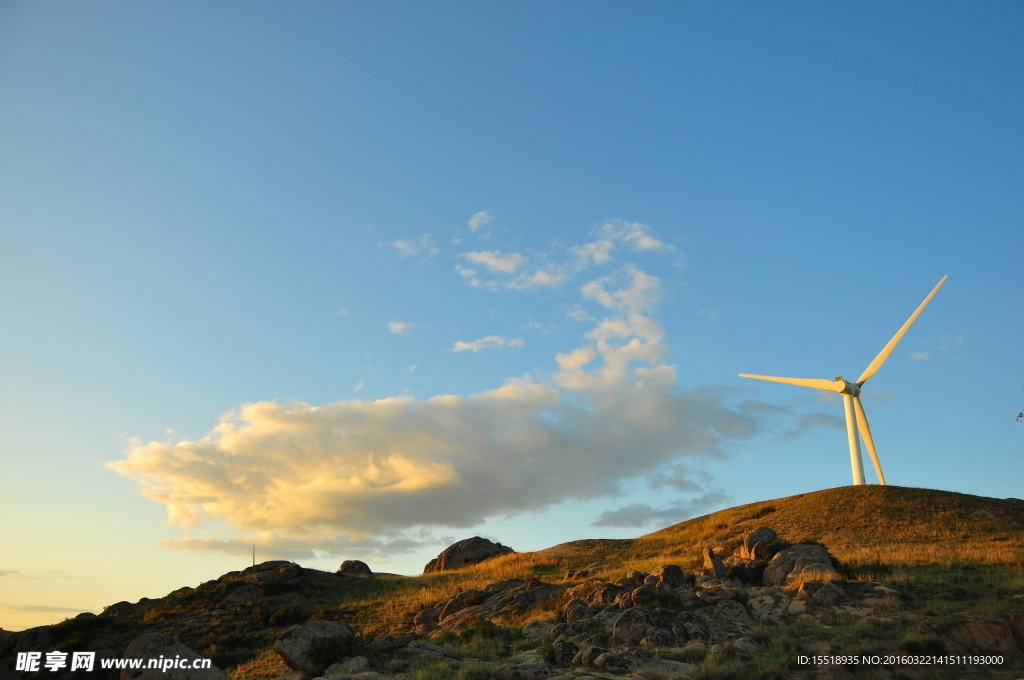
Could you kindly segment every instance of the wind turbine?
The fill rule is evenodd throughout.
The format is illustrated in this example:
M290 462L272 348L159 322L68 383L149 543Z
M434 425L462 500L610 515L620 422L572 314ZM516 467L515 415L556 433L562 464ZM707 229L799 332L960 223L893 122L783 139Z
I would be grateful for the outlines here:
M949 276L944 276L932 290L890 341L867 367L855 383L838 376L832 381L824 379L805 379L739 374L743 377L793 384L842 394L844 403L853 478L854 485L864 484L863 462L859 444L858 430L863 437L876 473L881 484L886 484L865 413L860 400L861 387L881 367L902 337Z

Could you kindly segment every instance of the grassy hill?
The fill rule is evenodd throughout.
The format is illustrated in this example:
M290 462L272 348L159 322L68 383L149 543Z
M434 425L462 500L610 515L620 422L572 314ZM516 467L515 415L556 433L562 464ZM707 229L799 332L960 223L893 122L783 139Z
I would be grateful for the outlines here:
M658 565L675 564L690 572L701 571L703 546L714 546L718 554L731 554L745 534L759 526L769 526L788 542L820 542L843 564L850 581L896 583L902 594L878 629L897 642L907 633L927 639L968 621L1003 621L1007 616L1024 614L1024 580L1019 569L1024 561L1024 501L994 499L933 490L869 485L842 487L735 507L689 520L634 539L574 541L533 553L511 553L455 572L409 577L378 573L372 577L345 577L306 568L296 581L263 585L267 596L247 607L225 607L225 598L247 578L252 579L260 567L230 574L192 589L183 589L141 604L119 603L100 616L82 615L48 628L61 651L111 649L120 655L131 640L145 630L156 629L178 639L236 677L271 679L287 671L271 650L273 640L290 625L316 619L347 621L364 642L386 633L411 632L415 613L455 594L506 579L519 578L561 583L566 573L601 560L612 564L599 578L610 582L634 569L648 574ZM798 650L801 636L828 639L828 632L864 623L836 620L815 629L795 618L782 632L765 633L765 639L787 640L780 649ZM495 647L473 647L476 657L500 659L528 641L514 641ZM553 619L566 598L554 598L516 623L535 618ZM0 641L0 665L12 667L16 636Z

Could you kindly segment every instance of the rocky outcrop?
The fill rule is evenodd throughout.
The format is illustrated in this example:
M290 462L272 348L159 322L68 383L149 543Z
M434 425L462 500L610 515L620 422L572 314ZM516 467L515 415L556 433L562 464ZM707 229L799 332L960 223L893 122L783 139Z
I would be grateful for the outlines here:
M797 544L778 552L771 560L763 572L762 579L765 586L783 585L802 580L826 581L842 578L834 567L827 551L823 546L812 544Z
M295 670L309 673L312 677L320 676L329 666L343 657L353 643L354 633L350 626L342 622L330 621L312 621L303 625L294 625L274 641L274 649L281 657L287 666Z
M340 566L338 573L347 576L353 575L358 576L369 576L374 574L367 564L359 560L344 560Z
M497 556L514 552L512 548L480 537L474 537L457 542L448 547L426 565L423 572L424 574L448 571L475 564Z
M727 571L725 566L721 557L716 554L713 549L706 547L703 549L704 563L704 567L707 573L711 574L715 579L724 579L727 575Z
M215 667L200 669L191 668L191 662L202 658L188 647L168 636L154 632L144 634L134 639L126 648L123 659L162 659L168 662L175 662L175 666L183 665L179 660L188 660L187 668L169 667L163 670L164 661L160 668L146 668L148 661L143 662L143 669L122 669L119 680L228 680L228 676Z

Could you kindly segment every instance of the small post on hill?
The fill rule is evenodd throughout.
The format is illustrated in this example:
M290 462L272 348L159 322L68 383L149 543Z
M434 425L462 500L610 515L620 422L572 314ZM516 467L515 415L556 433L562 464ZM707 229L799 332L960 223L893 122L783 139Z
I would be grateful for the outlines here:
M253 566L255 566L255 546L253 543L253 553L252 557L253 561Z

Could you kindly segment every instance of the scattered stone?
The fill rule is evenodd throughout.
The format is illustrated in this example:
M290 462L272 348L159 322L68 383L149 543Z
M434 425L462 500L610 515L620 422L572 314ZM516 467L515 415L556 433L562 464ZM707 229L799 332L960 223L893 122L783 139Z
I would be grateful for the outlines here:
M715 579L725 579L727 574L726 568L721 558L710 548L706 547L703 549L704 561L704 568L710 572Z
M552 658L556 666L566 666L570 664L575 656L580 650L576 643L566 638L558 638L552 644Z
M353 640L354 634L350 626L342 622L328 621L312 621L306 624L292 626L274 641L274 649L281 657L287 666L295 670L306 672L315 677L321 675L325 669L337 660L341 653Z
M415 615L414 622L415 626L421 626L429 624L435 624L439 621L441 610L435 607L431 607L422 610Z
M742 627L753 627L757 623L752 619L744 606L735 600L726 600L715 605L715 614L724 620L734 625Z
M625 611L616 621L612 629L612 642L615 646L636 644L646 636L648 629L656 624L653 612L645 607L635 607Z
M622 586L609 583L600 583L587 600L591 606L603 606L615 603L617 599L625 590Z
M194 660L202 658L190 648L168 636L158 633L152 632L143 634L132 641L125 650L123 659L162 659L170 660L178 658ZM228 680L228 676L213 666L207 669L181 668L141 668L137 669L125 668L120 672L120 680ZM148 665L148 661L142 665Z
M371 653L378 654L393 652L408 645L412 640L411 635L401 634L394 634L390 635L385 635L374 640L366 646L366 651Z
M523 637L529 639L547 639L555 625L551 623L539 620L532 620L525 625L522 630Z
M399 656L412 657L437 656L446 656L443 652L442 648L436 645L418 640L411 640L409 643L395 650L395 654Z
M740 548L740 557L747 559L766 559L763 557L755 557L756 553L755 547L759 544L766 544L778 539L777 533L771 528L762 526L755 529L746 536L743 543Z
M840 575L832 565L831 560L825 548L819 545L803 544L798 544L782 550L773 557L764 571L762 578L765 585L783 585L798 580L812 580L821 581L839 579Z
M499 666L495 670L495 677L499 680L532 680L538 678L547 678L551 672L551 666L545 663L527 663L523 664L507 664Z
M355 674L370 670L370 664L368 658L360 656L346 658L329 666L323 673L323 677L327 678L331 676L349 674Z
M835 584L830 582L822 585L811 597L813 601L821 605L832 606L838 603L843 597L843 591Z
M359 560L344 560L339 568L339 573L346 576L371 576L373 573L367 564Z
M679 566L672 564L657 567L651 572L651 576L657 578L657 585L664 585L674 589L679 588L686 588L687 584L687 575Z
M256 600L264 596L265 592L263 589L254 585L248 584L239 587L233 591L225 598L226 602L233 603L238 603ZM171 607L173 600L166 606Z
M53 643L53 637L49 630L45 627L39 627L25 630L19 638L15 651L17 652L40 651L47 651Z
M512 548L480 537L473 537L453 544L440 553L437 558L430 561L424 568L424 574L448 571L475 564L497 556L514 552Z

